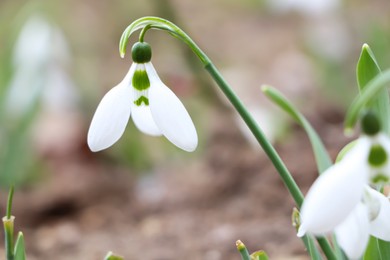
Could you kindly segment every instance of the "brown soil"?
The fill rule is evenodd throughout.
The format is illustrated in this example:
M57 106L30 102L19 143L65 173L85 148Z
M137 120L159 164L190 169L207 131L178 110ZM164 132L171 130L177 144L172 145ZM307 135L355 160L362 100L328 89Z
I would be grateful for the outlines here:
M25 234L29 259L101 259L110 250L122 254L127 259L240 259L235 247L235 241L240 238L251 251L262 249L267 251L272 259L308 259L302 244L296 236L290 220L291 211L295 205L273 167L263 153L254 152L234 126L230 116L222 111L212 130L212 135L201 158L188 163L155 168L154 173L138 179L127 170L101 163L97 155L87 151L83 140L78 148L66 157L54 155L47 159L55 174L47 182L30 189L16 190L14 209L17 230L23 230ZM298 126L293 126L289 135L277 149L298 183L305 192L317 175L309 142ZM341 117L337 111L318 111L321 116L312 120L322 136L333 157L345 140L335 138L341 135Z

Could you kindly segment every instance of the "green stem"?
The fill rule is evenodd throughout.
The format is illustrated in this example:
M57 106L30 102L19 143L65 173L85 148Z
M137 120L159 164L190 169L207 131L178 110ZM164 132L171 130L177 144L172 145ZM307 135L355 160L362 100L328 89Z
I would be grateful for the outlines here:
M14 187L13 184L10 188L8 196L7 206L6 215L3 219L3 223L5 235L5 245L7 260L14 260L14 252L13 248L14 234L14 218L11 214L13 197L14 191Z
M139 36L139 42L144 42L144 37L146 33L151 27L151 25L148 25L144 27L141 32Z
M10 219L11 217L12 204L14 191L14 187L13 184L10 188L8 198L7 204L7 208L6 215L7 219Z
M292 196L298 206L301 207L304 199L303 195L295 181L282 160L274 148L265 136L261 129L231 88L226 82L214 65L211 62L204 67L211 75L220 88L224 93L245 122L273 164L282 180ZM324 253L328 259L337 259L328 241L323 237L318 237L317 240Z
M301 206L303 201L304 197L298 186L294 180L283 162L274 148L265 136L263 132L237 96L223 78L219 72L211 62L204 67L209 72L212 77L229 100L245 122L269 158L273 164L283 181L299 208Z
M3 224L5 233L5 244L6 254L7 260L14 260L13 247L13 241L14 235L13 237L14 229L14 218L12 215L11 218L4 217L2 220L3 220Z
M239 240L236 243L237 250L238 250L241 256L242 260L251 260L250 254L249 253L245 245Z

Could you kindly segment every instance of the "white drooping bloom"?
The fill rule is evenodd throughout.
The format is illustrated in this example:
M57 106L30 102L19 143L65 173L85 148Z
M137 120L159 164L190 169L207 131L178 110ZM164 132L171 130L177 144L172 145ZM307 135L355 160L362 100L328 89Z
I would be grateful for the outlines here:
M388 137L380 133L372 136L363 136L358 139L354 147L346 154L342 160L329 168L316 180L308 192L300 211L301 223L297 236L302 236L306 234L310 234L319 236L328 234L334 231L341 247L351 259L359 258L365 250L370 234L381 239L390 241L390 208L389 200L382 194L368 187L368 183L388 183L390 175L388 156L390 152L390 142Z
M12 117L20 117L29 112L37 102L42 102L44 109L51 110L69 110L77 103L78 95L76 88L67 70L70 64L71 55L67 41L61 29L55 25L50 23L45 17L38 15L34 15L27 20L20 33L15 43L15 47L12 54L13 75L6 92L5 106L7 113Z
M197 148L198 139L196 130L190 116L182 103L177 97L159 78L151 62L137 63L135 60L128 73L122 81L105 95L99 105L92 120L88 134L88 144L91 150L95 152L108 148L116 142L122 135L131 116L136 126L140 131L149 135L156 136L164 135L167 139L178 147L189 152L193 151Z
M386 241L390 241L390 203L389 199L377 191L369 187L366 187L364 193L362 202L359 202L352 212L348 216L340 225L336 227L335 232L337 240L341 247L349 258L354 259L359 259L365 251L370 235Z

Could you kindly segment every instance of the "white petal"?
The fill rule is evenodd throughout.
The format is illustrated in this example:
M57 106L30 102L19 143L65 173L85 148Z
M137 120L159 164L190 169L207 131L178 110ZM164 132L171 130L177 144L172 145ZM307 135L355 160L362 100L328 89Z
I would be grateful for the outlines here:
M102 99L95 113L90 126L88 134L88 144L91 150L92 151L96 152L107 148L114 144L122 135L125 129L131 113L131 89L122 82L118 85L110 90Z
M328 168L314 183L308 192L301 209L301 225L297 236L303 236L306 232L316 235L323 235L330 232L345 219L361 199L363 194L364 189L367 182L369 169L367 159L370 142L368 138L360 138L353 149L346 154L342 161Z
M390 241L390 204L389 199L382 194L377 191L370 188L368 190L373 198L373 199L377 201L379 205L379 211L376 217L371 221L370 226L370 234L378 238L386 241Z
M158 77L151 63L146 63L145 65L151 84L149 92L149 100L151 112L154 120L156 124L166 138L181 149L190 152L196 149L198 142L197 132L191 118L186 110L184 106L174 93L166 86L161 81Z
M156 136L161 136L162 134L158 127L156 125L153 119L150 109L150 108L151 107L142 105L140 106L132 105L132 117L135 124L138 129L142 132L149 135Z
M361 203L358 203L354 210L349 214L345 221L342 222L335 230L336 237L338 242L340 246L345 252L349 259L359 259L362 255L366 248L369 238L369 221L367 207Z

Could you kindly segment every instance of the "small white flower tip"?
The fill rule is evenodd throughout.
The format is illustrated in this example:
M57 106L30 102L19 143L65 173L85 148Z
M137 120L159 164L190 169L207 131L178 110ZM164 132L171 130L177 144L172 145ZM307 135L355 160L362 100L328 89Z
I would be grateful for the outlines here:
M297 237L303 237L306 233L306 231L304 225L301 225L299 228L297 235Z

